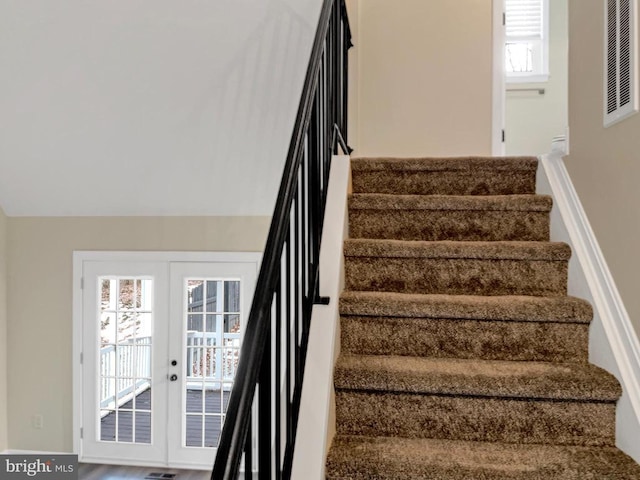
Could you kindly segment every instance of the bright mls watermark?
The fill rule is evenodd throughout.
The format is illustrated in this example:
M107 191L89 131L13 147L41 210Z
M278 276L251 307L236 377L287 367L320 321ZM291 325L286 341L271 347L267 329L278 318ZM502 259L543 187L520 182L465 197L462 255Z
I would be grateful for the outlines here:
M0 455L0 480L34 479L61 480L78 480L78 455L56 454L44 454L42 455Z

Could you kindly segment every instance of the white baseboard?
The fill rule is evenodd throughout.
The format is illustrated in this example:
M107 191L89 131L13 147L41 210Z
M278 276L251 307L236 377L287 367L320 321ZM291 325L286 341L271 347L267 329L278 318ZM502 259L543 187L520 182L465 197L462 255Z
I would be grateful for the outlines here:
M55 455L74 455L74 452L58 452L44 451L24 450L20 450L9 449L0 453L6 455L48 455L46 456Z
M593 363L609 371L619 380L623 388L623 395L618 403L616 415L616 445L635 460L640 463L640 366L640 343L590 224L561 157L556 155L541 156L538 180L539 192L551 194L554 200L554 208L552 212L552 240L565 241L571 245L573 252L569 281L570 294L584 297L591 302L594 308L594 319L591 327L589 359Z

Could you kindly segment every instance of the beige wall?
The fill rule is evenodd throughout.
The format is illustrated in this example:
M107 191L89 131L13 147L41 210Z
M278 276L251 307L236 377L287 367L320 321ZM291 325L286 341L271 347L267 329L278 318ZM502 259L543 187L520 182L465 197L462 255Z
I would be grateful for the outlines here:
M549 64L550 76L548 82L531 84L507 84L505 110L506 144L505 153L513 155L524 155L548 153L551 149L551 143L554 136L565 134L565 129L568 123L568 0L550 0L549 52ZM540 95L536 92L520 92L510 91L509 88L545 88L545 95Z
M359 76L359 69L360 48L359 43L360 0L346 0L347 9L354 47L349 50L349 75L348 98L348 137L347 142L350 147L358 151L359 123L358 119L359 107L359 96L358 92Z
M86 217L82 218L10 218L8 234L9 269L10 284L8 290L9 363L8 368L9 404L9 446L13 449L52 451L72 451L72 251L77 250L224 251L262 251L270 221L269 217L224 217L104 218ZM35 430L31 425L31 416L37 413L44 415L43 430Z
M569 30L570 34L569 75L569 114L571 154L566 163L568 169L636 330L640 332L640 296L638 292L640 265L638 246L640 242L640 137L640 115L636 115L608 128L603 128L603 109L604 9L602 0L570 0Z
M466 0L462 2L447 0L366 0L359 3L359 33L355 42L359 50L358 99L358 135L355 155L396 155L400 156L431 155L491 154L492 82L492 0Z
M6 290L6 281L7 277L6 262L6 234L7 218L0 207L0 453L8 448L8 439L7 432L8 428L7 421L7 319Z

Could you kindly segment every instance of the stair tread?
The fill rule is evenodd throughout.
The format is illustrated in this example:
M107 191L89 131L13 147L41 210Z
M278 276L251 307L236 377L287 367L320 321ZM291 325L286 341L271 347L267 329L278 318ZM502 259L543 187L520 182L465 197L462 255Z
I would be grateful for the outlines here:
M353 193L349 199L349 209L354 210L411 210L484 211L532 211L549 212L552 207L552 198L547 195L488 195L484 196L470 195L401 195L374 193Z
M494 171L505 170L524 170L529 171L536 170L538 162L536 157L519 156L503 157L489 157L468 156L464 157L433 157L411 158L387 157L351 158L351 171L465 171L481 169Z
M593 317L592 306L585 300L570 296L552 297L526 296L489 296L433 294L412 294L391 292L343 291L340 300L340 314L345 315L409 317L416 318L465 319L513 321L590 323Z
M530 260L565 261L571 257L571 248L566 243L560 242L532 241L429 241L403 240L373 239L346 239L344 247L344 253L346 257L374 257L397 258L445 258L468 259L497 259Z
M406 480L413 479L469 480L600 480L605 479L628 480L640 478L640 467L629 457L614 447L593 447L509 444L493 442L474 442L453 440L413 439L393 437L372 437L339 435L334 438L328 457L326 476L328 480L348 479L357 480L372 479Z
M621 394L621 388L615 377L593 364L580 364L467 359L371 355L341 355L336 364L334 382L337 390L355 390L442 395L471 396L606 402L616 402Z
M549 214L554 200L549 196L536 194L537 157L470 157L381 158L352 158L353 192L349 198L353 238L344 241L346 291L341 294L339 307L343 325L343 349L334 366L337 434L327 457L327 480L400 480L419 479L466 480L565 480L640 479L640 466L615 447L615 408L623 390L614 376L587 361L588 326L594 315L590 303L567 295L567 271L572 249L565 243L549 241Z

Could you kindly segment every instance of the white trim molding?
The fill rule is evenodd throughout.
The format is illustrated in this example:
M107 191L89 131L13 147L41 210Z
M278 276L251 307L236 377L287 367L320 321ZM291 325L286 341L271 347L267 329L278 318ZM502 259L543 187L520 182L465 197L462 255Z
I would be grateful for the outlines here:
M561 157L557 155L541 156L538 179L539 192L552 194L555 206L552 212L552 240L565 241L571 245L574 255L570 264L569 293L584 297L591 302L594 308L594 319L591 326L589 360L615 375L623 387L623 395L618 403L616 417L616 445L636 461L640 462L640 369L640 343L590 224Z
M28 450L8 449L0 453L0 454L5 455L75 455L75 452L62 452L40 451Z
M492 102L492 155L497 156L501 156L505 154L505 143L504 141L506 92L505 87L506 77L504 56L505 46L505 28L504 24L505 4L505 0L493 0L492 24L493 32L493 69Z

